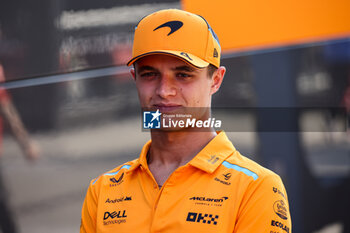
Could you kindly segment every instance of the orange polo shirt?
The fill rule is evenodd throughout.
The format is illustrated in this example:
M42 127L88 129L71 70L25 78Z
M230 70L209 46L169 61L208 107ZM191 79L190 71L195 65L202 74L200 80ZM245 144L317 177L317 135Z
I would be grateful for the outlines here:
M271 233L291 233L291 219L286 191L279 176L240 154L231 143L224 132L221 132L187 164L174 171L160 189L148 167L146 157L151 141L145 144L138 159L126 163L110 171L91 181L82 209L81 233L128 233L132 232L143 233L170 233L189 232L212 233L258 233L262 232Z

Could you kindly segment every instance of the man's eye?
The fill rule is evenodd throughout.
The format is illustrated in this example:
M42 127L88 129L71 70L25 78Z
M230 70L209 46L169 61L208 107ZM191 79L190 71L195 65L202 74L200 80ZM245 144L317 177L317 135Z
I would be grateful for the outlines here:
M156 72L148 72L144 73L141 73L140 76L144 78L148 78L155 77L158 75Z
M184 79L188 79L193 76L190 75L185 73L178 73L175 75L179 78Z

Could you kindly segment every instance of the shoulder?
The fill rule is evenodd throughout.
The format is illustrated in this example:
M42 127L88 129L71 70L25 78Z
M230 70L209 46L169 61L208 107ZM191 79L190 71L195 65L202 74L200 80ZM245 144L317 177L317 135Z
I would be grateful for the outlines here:
M222 164L224 167L233 169L237 172L240 172L251 178L255 181L257 181L272 178L278 178L279 180L279 175L278 175L272 171L264 167L251 159L248 158L242 155L239 151L235 150L233 154L226 159Z
M118 182L118 179L123 179L123 177L115 178L121 175L125 176L124 175L124 172L128 171L132 168L138 163L138 159L134 159L136 160L129 161L116 167L113 169L106 172L102 174L96 178L92 179L90 183L90 187L100 187L102 183L103 183L107 180L111 180L114 182Z
M218 171L222 172L222 175L227 174L231 177L232 182L236 183L236 187L238 185L243 192L247 193L251 192L253 193L257 191L263 193L269 192L267 193L273 192L273 190L280 190L285 193L284 185L279 175L272 171L262 166L256 162L242 155L237 151L235 150L232 155L231 155L223 161Z
M283 227L287 233L291 228L291 220L287 193L279 175L268 169L260 165L254 161L242 155L237 151L236 151L224 161L220 169L230 169L231 173L235 175L236 179L230 182L237 184L233 187L239 192L239 201L240 205L237 216L237 232L242 230L246 232L255 232L261 229L271 229L271 233L276 231L275 227ZM254 217L254 222L250 221Z
M248 198L252 196L259 197L263 200L267 197L270 197L274 199L283 198L287 203L287 193L284 186L283 182L279 175L272 171L262 166L256 162L242 155L236 150L234 153L223 162L221 167L223 167L226 169L230 169L231 174L236 176L241 190L244 194L244 196Z

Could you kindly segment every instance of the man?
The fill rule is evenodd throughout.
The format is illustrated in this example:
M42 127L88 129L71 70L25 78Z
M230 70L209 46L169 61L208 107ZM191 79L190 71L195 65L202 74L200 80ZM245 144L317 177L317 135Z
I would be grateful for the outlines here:
M239 233L252 232L276 232L291 233L291 220L286 193L280 177L243 156L237 151L223 132L217 132L212 128L205 130L194 127L176 127L151 130L151 141L145 144L138 159L126 163L91 181L83 206L80 232L172 232L235 232ZM210 118L209 112L202 109L210 109L212 95L219 90L226 70L220 64L220 47L217 37L205 19L185 11L171 9L156 12L142 19L136 27L133 48L133 57L127 65L135 65L131 72L134 78L142 108L157 110L164 115L192 109L197 119ZM157 111L153 117L158 118Z

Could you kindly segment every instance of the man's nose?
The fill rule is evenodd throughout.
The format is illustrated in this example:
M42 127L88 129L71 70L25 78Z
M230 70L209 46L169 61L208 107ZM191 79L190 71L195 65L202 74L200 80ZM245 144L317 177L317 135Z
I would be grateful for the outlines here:
M163 98L165 98L171 96L175 96L177 91L176 86L172 79L169 76L165 75L160 79L158 86L156 90L156 94Z

